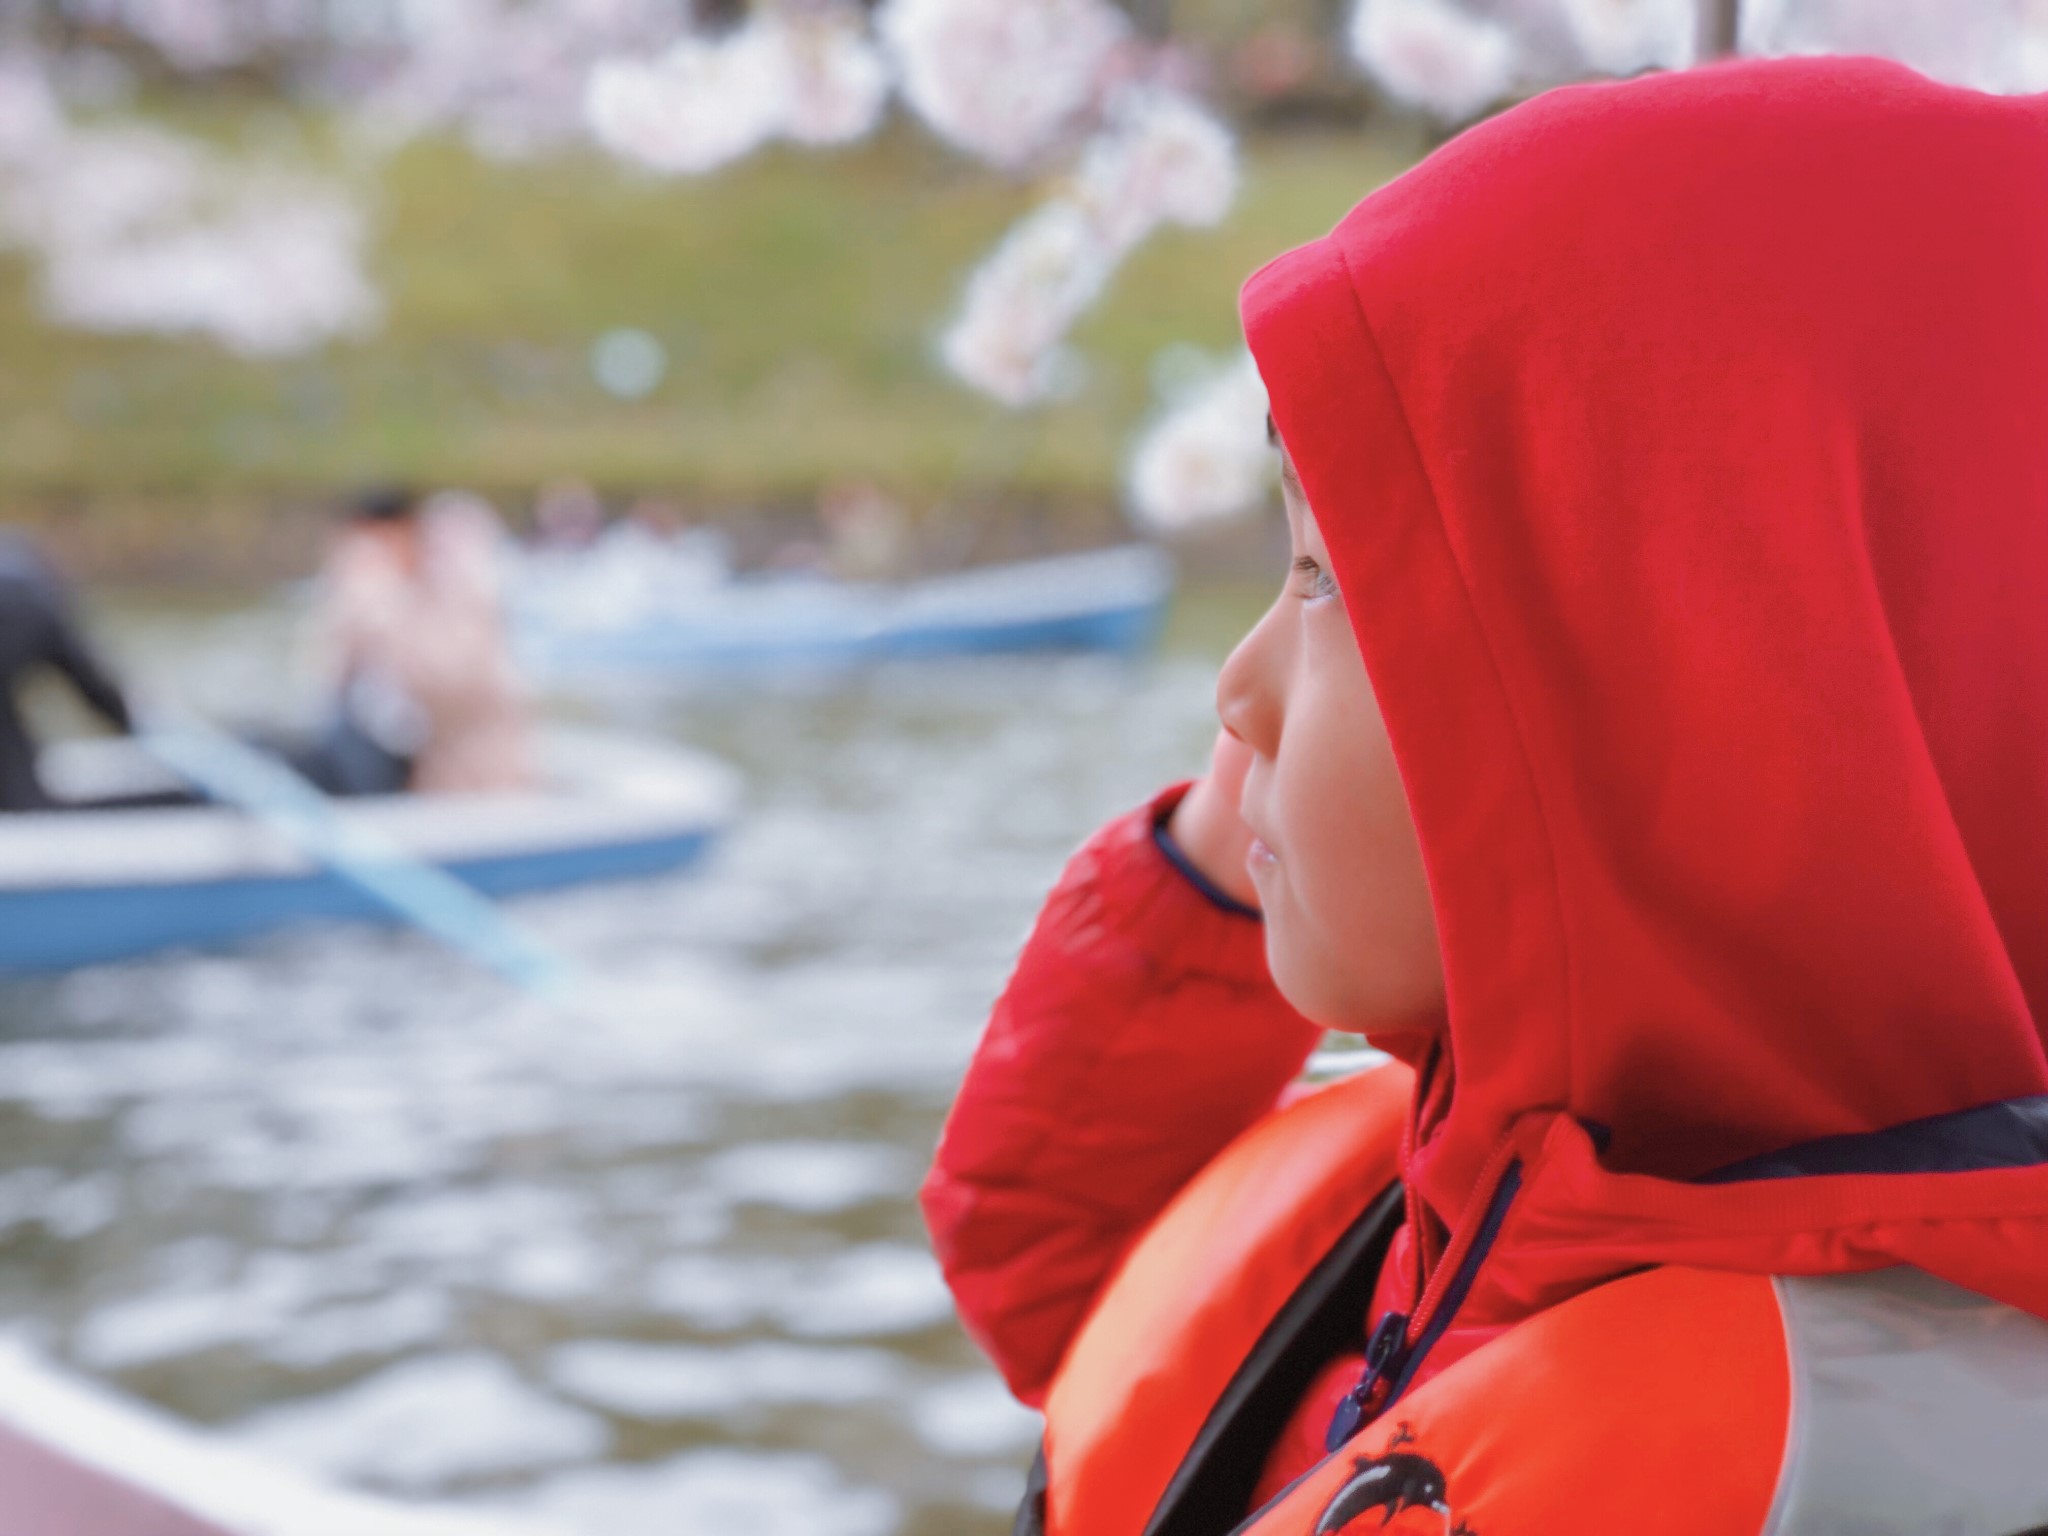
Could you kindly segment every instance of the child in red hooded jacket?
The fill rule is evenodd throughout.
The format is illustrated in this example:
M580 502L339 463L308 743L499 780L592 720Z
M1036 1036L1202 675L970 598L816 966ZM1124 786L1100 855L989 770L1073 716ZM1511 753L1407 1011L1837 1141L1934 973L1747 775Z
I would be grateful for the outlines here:
M1552 93L1471 131L1247 284L1242 311L1285 453L1293 570L1218 684L1224 730L1209 777L1109 826L1068 866L997 1009L944 1136L924 1202L964 1319L1026 1402L1050 1404L1044 1480L1026 1517L1063 1536L1365 1528L1588 1531L2029 1533L2048 1511L2048 799L2048 98L1984 98L1869 60L1738 65ZM1170 1436L1143 1382L1240 1327L1247 1369L1326 1272L1295 1224L1249 1260L1219 1239L1217 1265L1298 1274L1292 1295L1199 1314L1169 1293L1213 1287L1191 1225L1264 1178L1284 1203L1314 1107L1274 1108L1319 1026L1364 1034L1405 1064L1398 1200L1365 1307L1290 1400L1252 1412L1242 1370Z

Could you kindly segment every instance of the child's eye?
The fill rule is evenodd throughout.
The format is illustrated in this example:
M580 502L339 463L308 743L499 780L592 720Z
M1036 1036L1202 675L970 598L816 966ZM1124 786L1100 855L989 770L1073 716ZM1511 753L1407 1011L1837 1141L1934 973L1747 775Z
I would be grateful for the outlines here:
M1310 599L1321 598L1336 595L1337 589L1333 576L1312 556L1300 555L1293 562L1293 569L1301 596Z

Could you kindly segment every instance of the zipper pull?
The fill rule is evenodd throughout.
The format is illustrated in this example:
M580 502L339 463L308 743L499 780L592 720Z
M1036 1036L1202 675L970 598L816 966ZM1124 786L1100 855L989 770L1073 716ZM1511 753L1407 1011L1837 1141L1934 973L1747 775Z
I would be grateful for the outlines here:
M1366 1367L1359 1381L1339 1403L1326 1436L1326 1452L1334 1453L1356 1433L1365 1421L1369 1407L1386 1380L1397 1373L1407 1353L1406 1332L1409 1320L1406 1315L1389 1312L1376 1327L1366 1349Z

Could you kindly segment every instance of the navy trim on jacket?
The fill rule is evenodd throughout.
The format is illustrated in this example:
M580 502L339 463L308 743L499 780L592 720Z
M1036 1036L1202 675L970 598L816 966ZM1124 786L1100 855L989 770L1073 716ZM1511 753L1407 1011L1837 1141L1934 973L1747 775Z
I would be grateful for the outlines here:
M1165 818L1153 821L1152 835L1155 845L1170 864L1213 904L1229 914L1262 920L1260 909L1237 900L1222 889L1200 871L1168 831Z
M1827 1137L1739 1162L1699 1179L1702 1184L1723 1184L1753 1180L1851 1174L1879 1174L1983 1171L2048 1163L2048 1094L2012 1099L1908 1122L1878 1132Z

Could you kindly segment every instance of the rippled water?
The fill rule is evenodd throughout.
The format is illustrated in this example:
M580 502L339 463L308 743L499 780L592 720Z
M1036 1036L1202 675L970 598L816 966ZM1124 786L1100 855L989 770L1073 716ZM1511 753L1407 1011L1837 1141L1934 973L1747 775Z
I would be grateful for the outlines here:
M1061 858L1090 827L1203 760L1215 664L1254 604L1244 593L1210 593L1183 605L1162 658L1137 666L1078 660L945 666L880 674L849 687L789 686L608 703L602 718L702 745L739 765L750 785L747 817L711 865L686 878L544 898L517 908L589 972L586 992L564 1007L522 1000L418 939L365 931L308 932L233 955L163 958L0 989L0 1308L58 1358L285 1458L370 1489L533 1511L595 1536L875 1536L1005 1532L1037 1432L962 1338L926 1248L911 1196L986 1009ZM277 697L277 619L135 611L116 635L143 670L218 704Z

